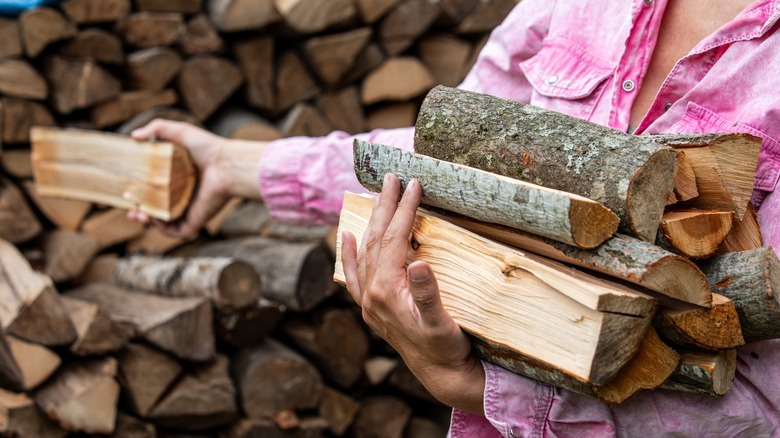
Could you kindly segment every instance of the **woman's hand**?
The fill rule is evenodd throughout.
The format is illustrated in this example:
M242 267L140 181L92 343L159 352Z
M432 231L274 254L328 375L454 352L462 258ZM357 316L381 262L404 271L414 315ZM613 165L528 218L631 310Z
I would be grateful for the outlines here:
M414 261L405 269L409 238L422 193L419 181L413 180L409 183L399 205L400 184L395 175L385 175L382 194L378 197L358 253L355 236L347 232L342 235L342 257L348 291L362 308L363 319L397 350L410 369L433 395L444 403L462 410L482 414L485 377L482 365L470 352L470 342L442 305L436 280L429 265L421 261Z

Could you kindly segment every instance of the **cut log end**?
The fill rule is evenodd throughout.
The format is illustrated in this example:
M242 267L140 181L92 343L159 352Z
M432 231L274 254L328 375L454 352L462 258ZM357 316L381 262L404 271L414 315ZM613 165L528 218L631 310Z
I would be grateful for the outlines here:
M572 238L576 246L586 249L592 249L599 245L609 238L616 232L620 221L618 216L613 212L599 203L588 200L573 199L570 209L571 230Z
M714 254L720 245L728 235L732 227L734 217L734 213L729 211L700 211L672 211L664 213L660 227L665 241L676 251L682 255L692 258L705 258Z
M260 277L251 265L242 261L234 260L221 271L218 281L218 287L223 295L221 299L231 307L237 309L242 309L257 301L258 296L261 289Z
M648 242L655 242L658 227L667 201L674 188L674 174L676 154L672 149L658 151L652 155L643 166L638 169L636 174L629 184L626 206L629 229L634 236Z
M653 265L653 269L648 271L642 279L642 284L652 290L661 291L668 296L689 303L707 308L712 306L712 296L711 289L706 277L694 263L683 257L671 255L662 259Z
M196 169L189 156L188 152L183 147L173 147L173 159L171 163L171 185L170 189L171 215L171 219L180 217L184 212L188 205L196 185Z

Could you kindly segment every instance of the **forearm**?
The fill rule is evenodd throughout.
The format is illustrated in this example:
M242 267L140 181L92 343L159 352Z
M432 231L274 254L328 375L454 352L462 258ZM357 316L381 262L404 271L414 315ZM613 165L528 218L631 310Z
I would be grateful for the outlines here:
M268 146L268 142L237 140L228 140L223 143L220 152L218 168L223 180L225 194L232 197L261 200L261 195L258 187L259 171L259 163L262 156Z

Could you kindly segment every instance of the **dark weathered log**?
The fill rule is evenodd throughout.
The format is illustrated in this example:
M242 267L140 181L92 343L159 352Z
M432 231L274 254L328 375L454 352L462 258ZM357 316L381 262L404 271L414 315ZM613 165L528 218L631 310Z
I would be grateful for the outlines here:
M0 239L4 239L14 243L18 243L26 241L36 236L42 231L42 227L19 188L14 185L10 180L0 177Z
M175 13L139 12L127 16L117 23L116 31L122 38L125 43L131 46L142 48L171 45L177 40L184 30L183 18L181 14Z
M207 119L224 101L234 93L243 82L244 78L239 68L232 62L224 58L211 55L201 55L185 61L177 79L178 88L187 107L193 115L202 121Z
M273 331L281 320L285 312L284 306L261 297L254 305L241 310L241 311L215 315L217 336L219 340L229 345L240 348L252 346L258 343Z
M303 45L304 55L321 80L328 85L334 85L338 83L347 71L353 64L357 55L363 50L370 40L372 33L371 27L364 27L341 33L326 35L307 39Z
M104 22L113 22L127 15L130 11L130 0L67 0L62 3L61 7L70 18L78 24L82 24Z
M706 275L714 292L725 296L732 300L738 314L745 343L766 339L780 338L780 296L778 290L780 286L780 262L770 246L754 250L719 255L700 262L700 266Z
M0 93L9 96L39 100L46 99L49 93L49 89L46 81L27 61L12 59L0 59Z
M371 24L377 21L392 9L397 6L400 0L357 0L356 3L358 13L362 22L367 24Z
M416 376L412 372L408 367L405 362L401 361L392 371L388 377L387 382L388 386L392 387L401 394L430 403L440 403L430 393Z
M255 418L243 419L233 425L227 433L226 438L315 438L324 436L328 429L329 425L325 419L318 417L306 417L301 419L298 428L291 430L283 430L277 426L273 420L266 418Z
M238 417L238 409L236 403L236 390L229 374L229 362L227 356L217 355L213 361L207 364L197 365L193 371L184 375L154 407L148 417L158 425L164 427L189 430L199 430L208 429L229 424Z
M471 44L466 40L447 34L435 34L420 39L417 44L421 59L429 69L436 80L437 84L454 87L461 83L467 72L467 64L472 48Z
M360 103L358 88L351 86L338 91L321 94L316 101L316 105L334 129L341 130L348 133L357 134L365 131L364 111Z
M441 21L447 24L456 24L463 20L476 6L479 0L441 0L440 5L443 17Z
M52 351L40 345L23 341L12 336L0 335L0 382L5 387L16 390L22 390L29 392L37 387L47 379L57 370L61 363L60 357Z
M0 435L18 438L63 438L69 433L60 428L40 411L33 400L23 393L12 393L0 388Z
M714 254L732 228L734 213L722 211L676 210L674 211L667 211L663 214L657 241L660 245L689 258L705 258Z
M152 409L160 398L183 371L181 365L171 356L142 344L131 343L118 354L119 370L119 381L123 390L123 399L126 399L133 411L142 417L147 417Z
M401 101L415 98L431 88L435 83L433 76L426 66L416 58L408 56L389 58L368 74L361 84L361 100L363 104L368 105L383 101Z
M209 235L214 236L220 234L223 226L228 218L230 218L244 203L244 199L240 197L232 197L212 218L208 220L204 226ZM252 230L249 234L258 234L260 227L259 227Z
M360 403L351 397L331 388L325 387L323 391L322 399L318 408L319 415L323 418L328 421L330 431L337 436L341 436L345 433L352 423L360 408Z
M208 11L212 22L223 32L233 32L260 28L279 21L281 17L274 5L274 0L261 0L257 1L235 0L214 0L207 3Z
M236 107L232 107L219 111L216 115L210 119L209 126L209 130L221 136L229 138L257 141L270 141L282 138L283 134L275 125L259 116L254 112L246 111Z
M353 434L357 437L402 438L404 430L412 415L412 410L405 402L398 398L390 396L378 395L366 397L362 401L362 406L355 419L352 428Z
M489 32L501 23L506 16L518 3L514 0L478 0L476 6L459 22L453 31L463 34L469 34Z
M358 81L375 68L382 64L387 57L378 43L369 43L366 47L356 58L354 64L344 79L344 84Z
M355 16L356 12L356 8L353 0L329 0L326 4L320 0L274 0L274 5L281 15L286 25L300 33L315 33L323 30L334 24L342 22Z
M619 220L615 214L602 205L584 197L527 183L476 169L442 161L396 148L355 140L354 147L355 172L361 184L370 190L377 192L381 190L385 173L395 173L403 188L415 177L423 188L423 203L455 212L480 220L504 225L582 248L594 248L613 235L617 228Z
M96 304L66 296L62 296L61 300L75 327L78 337L70 347L72 353L79 356L97 356L117 351L125 347L133 334L131 330L111 320Z
M604 204L621 218L621 230L653 243L668 196L672 192L675 152L645 137L631 135L540 108L473 92L438 86L429 93L423 104L416 124L415 151L439 159L473 167L551 188L572 192Z
M187 21L183 32L178 39L178 45L183 53L189 55L201 55L223 51L225 45L224 41L206 14L201 13L196 15Z
M259 345L241 350L232 360L231 367L239 391L241 404L245 413L251 418L272 416L277 412L287 409L308 409L317 407L322 396L323 384L318 370L301 356L277 341L266 339Z
M732 301L723 295L712 294L712 307L708 309L697 308L684 310L676 309L661 308L656 314L653 324L660 335L674 344L681 346L695 347L710 350L719 350L735 348L744 344L739 318Z
M126 62L126 71L131 86L136 89L141 90L162 90L178 73L182 64L182 59L179 53L167 47L153 47L134 52L128 55Z
M301 58L293 50L289 50L282 53L279 58L277 68L274 84L276 96L274 107L275 112L280 113L289 109L297 103L311 98L317 95L321 90L314 79L308 71Z
M4 41L0 48L0 59L5 58L11 58L20 57L23 53L19 23L17 20L0 17L0 41Z
M92 60L67 59L63 57L55 56L48 60L45 71L53 89L54 107L61 114L69 114L74 110L89 107L119 95L121 91L121 85L119 80Z
M111 438L157 438L158 436L157 430L153 424L145 422L129 415L125 414L120 411L117 416L115 430Z
M44 271L56 284L71 280L79 275L100 249L100 242L95 238L79 232L62 229L54 229L43 236L42 246L44 251L45 265Z
M75 25L54 8L44 7L38 7L23 11L19 17L20 28L26 54L28 58L34 58L38 56L46 46L53 42L69 38L76 35L77 29Z
M136 0L135 3L137 9L141 11L164 12L176 12L190 14L196 13L200 11L203 4L203 0Z
M245 95L246 102L251 106L262 109L273 109L275 100L274 79L274 41L272 37L263 36L236 42L231 45L233 53L241 68L247 81Z
M19 179L30 179L33 177L31 161L31 153L29 149L17 149L11 150L8 149L0 151L0 159L3 169L7 174ZM0 101L0 108L4 104Z
M316 108L309 104L300 102L295 105L280 122L279 126L281 131L285 137L303 136L316 137L324 136L333 131L333 128L324 117Z
M379 36L386 52L391 56L399 54L404 51L438 19L441 13L438 0L406 0L393 9L382 21L379 26Z
M29 131L32 126L55 126L56 123L47 107L39 103L25 100L4 97L0 103L0 107L2 114L2 119L0 123L2 135L2 143L7 144L12 144L29 143Z
M706 394L714 396L724 396L732 385L736 370L737 354L735 348L716 352L689 350L681 351L681 360L678 368L660 388L688 392Z
M212 324L212 308L210 302L203 298L169 298L128 291L109 284L92 283L70 291L66 295L95 303L114 321L125 324L149 342L185 360L202 361L212 358L215 352L215 345Z

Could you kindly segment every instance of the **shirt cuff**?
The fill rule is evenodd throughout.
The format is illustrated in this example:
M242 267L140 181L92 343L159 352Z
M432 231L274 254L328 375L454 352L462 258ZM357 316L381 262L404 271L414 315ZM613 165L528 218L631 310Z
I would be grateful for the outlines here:
M486 378L486 383L484 397L484 406L486 419L505 437L535 436L543 431L553 402L554 391L551 386L513 373L490 363L483 361Z
M260 160L259 167L259 187L260 193L268 209L275 218L288 221L298 221L306 216L303 212L304 200L302 191L303 187L299 178L303 164L302 158L312 143L310 139L302 137L294 137L274 141L269 143Z

